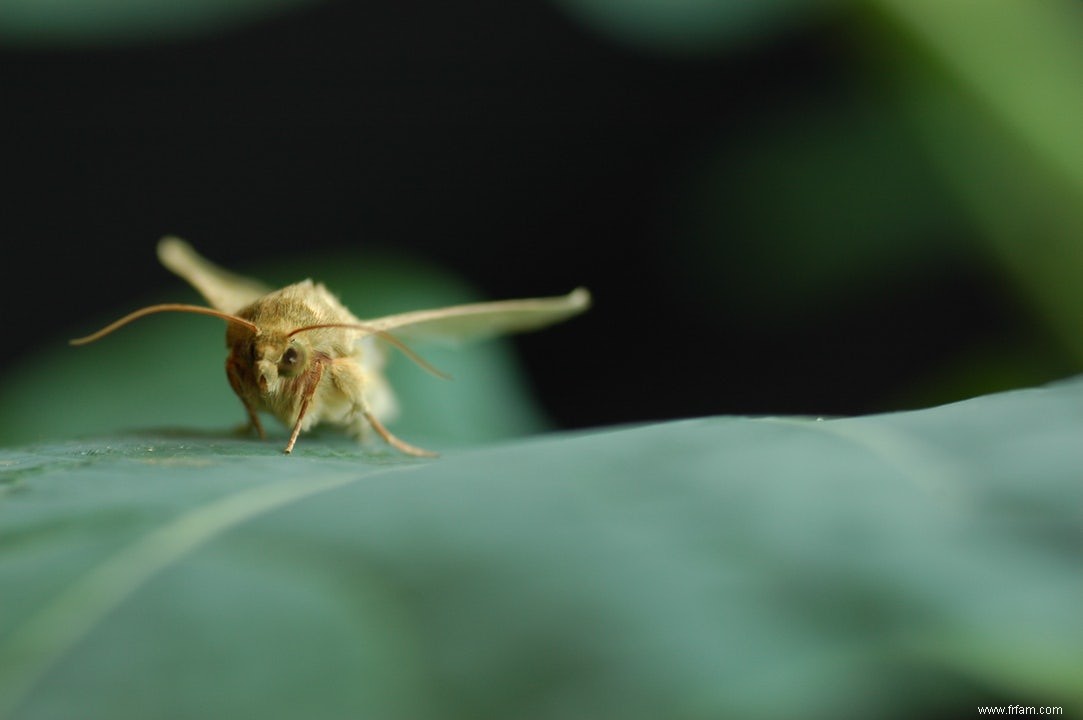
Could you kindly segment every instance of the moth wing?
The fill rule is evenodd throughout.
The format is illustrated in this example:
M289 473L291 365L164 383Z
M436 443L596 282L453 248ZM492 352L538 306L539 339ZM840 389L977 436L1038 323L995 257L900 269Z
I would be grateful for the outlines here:
M534 330L567 319L584 311L591 305L591 295L585 288L579 288L563 296L475 303L402 313L363 321L365 325L380 331L390 331L401 338L451 343L484 338L502 334Z
M257 280L232 273L212 263L201 256L186 242L176 237L168 236L159 241L157 249L159 260L167 268L191 284L213 308L233 315L273 290Z

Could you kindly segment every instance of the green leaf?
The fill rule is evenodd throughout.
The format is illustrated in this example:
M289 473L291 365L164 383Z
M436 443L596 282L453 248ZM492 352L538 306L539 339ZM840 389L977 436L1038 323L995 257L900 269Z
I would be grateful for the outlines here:
M1083 112L1083 47L1079 42L1083 21L1078 2L1060 0L1032 3L997 0L978 2L940 2L936 0L876 0L870 5L878 9L893 31L887 35L877 33L865 44L886 76L882 85L898 89L904 114L926 146L926 155L940 166L941 173L978 224L981 239L995 259L1013 276L1029 301L1077 359L1083 358L1083 289L1078 279L1083 260L1083 153L1076 120Z
M1083 482L1083 380L1003 394L922 411L850 419L714 418L520 440L450 452L433 462L369 453L335 436L303 443L290 458L269 443L195 435L128 435L0 449L0 717L9 718L390 718L529 718L912 717L974 712L975 703L1080 706L1083 684Z

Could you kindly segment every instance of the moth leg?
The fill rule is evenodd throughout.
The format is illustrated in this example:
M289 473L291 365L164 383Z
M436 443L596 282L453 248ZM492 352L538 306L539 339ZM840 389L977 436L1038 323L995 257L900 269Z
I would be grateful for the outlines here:
M242 402L248 415L248 422L240 426L238 430L241 434L246 434L251 430L255 430L260 440L266 440L266 434L258 416L252 405L242 398Z
M402 440L391 433L380 423L372 413L362 407L361 412L364 418L379 435L391 446L402 453L417 457L438 457L438 453L421 448L410 444Z
M231 356L226 363L227 377L232 388L242 403L248 416L248 424L240 428L241 432L246 432L251 429L255 429L261 441L266 439L266 434L253 404L247 399L243 390L244 386L241 374L241 369Z
M351 400L353 407L352 413L359 414L367 422L367 426L360 426L359 431L370 427L387 443L395 449L405 454L417 457L438 457L437 453L420 448L404 441L392 434L376 417L366 398L365 392L367 379L362 368L352 358L341 358L332 361L332 378L336 387ZM385 402L390 403L389 396Z
M324 365L326 361L322 358L317 357L313 362L311 368L306 375L302 393L302 397L297 418L293 426L290 437L283 451L286 455L291 453L301 431L302 423L317 389L323 373Z

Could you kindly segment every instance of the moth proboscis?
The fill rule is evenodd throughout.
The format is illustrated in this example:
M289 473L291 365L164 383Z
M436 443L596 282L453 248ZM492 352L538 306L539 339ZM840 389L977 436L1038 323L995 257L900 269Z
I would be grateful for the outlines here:
M431 374L442 375L408 347L403 338L461 340L536 329L570 318L588 308L592 299L584 287L563 296L484 302L413 311L365 320L357 318L321 284L306 280L275 290L256 280L233 274L203 258L186 241L167 236L158 243L158 256L164 266L191 284L207 301L211 307L174 303L148 306L132 312L92 334L69 341L74 345L89 344L142 317L163 312L185 312L217 317L227 321L226 377L246 410L249 428L266 437L259 415L263 412L272 414L291 430L284 452L291 453L301 433L323 422L343 427L362 440L373 430L393 448L412 456L435 456L433 452L411 445L392 434L384 425L397 414L396 398L383 372L387 358L385 345L394 346Z

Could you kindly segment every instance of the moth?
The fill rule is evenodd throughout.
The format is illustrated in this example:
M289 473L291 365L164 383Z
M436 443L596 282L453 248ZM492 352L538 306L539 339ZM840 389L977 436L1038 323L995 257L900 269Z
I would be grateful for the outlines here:
M247 411L247 427L265 439L260 413L270 413L292 430L283 453L291 454L300 434L321 423L335 424L364 441L373 431L395 449L411 456L436 455L397 438L384 425L397 414L396 398L384 374L388 347L396 347L421 367L437 375L443 375L413 352L403 340L433 338L462 340L535 329L570 318L590 307L589 291L581 287L564 296L484 302L415 311L363 320L356 317L322 284L308 279L274 290L259 281L231 273L200 256L189 244L175 237L164 237L157 246L158 257L164 266L194 286L210 306L169 303L142 307L90 335L69 341L75 346L93 342L140 318L163 312L182 312L213 316L227 321L225 366L228 382Z

